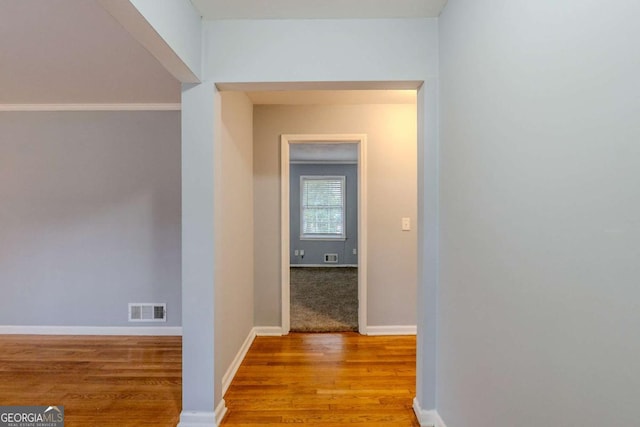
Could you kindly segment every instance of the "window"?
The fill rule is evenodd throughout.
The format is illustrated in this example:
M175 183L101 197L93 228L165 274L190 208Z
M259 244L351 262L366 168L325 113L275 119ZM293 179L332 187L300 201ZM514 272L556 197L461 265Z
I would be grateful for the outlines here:
M345 176L301 176L301 239L345 239Z

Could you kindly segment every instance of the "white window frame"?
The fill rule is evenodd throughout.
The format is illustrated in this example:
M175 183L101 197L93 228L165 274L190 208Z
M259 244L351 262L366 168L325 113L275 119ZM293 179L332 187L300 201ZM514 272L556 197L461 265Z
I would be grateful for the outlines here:
M331 241L346 241L346 218L347 214L346 209L346 176L342 175L300 175L300 240ZM342 233L338 234L318 233L314 234L308 233L304 233L304 180L335 180L340 181L341 185L342 201L341 199L342 217Z

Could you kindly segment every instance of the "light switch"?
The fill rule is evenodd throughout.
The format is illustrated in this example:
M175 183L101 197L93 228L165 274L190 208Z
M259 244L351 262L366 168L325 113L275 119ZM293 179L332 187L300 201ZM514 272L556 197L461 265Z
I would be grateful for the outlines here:
M294 250L294 256L299 256L299 250L295 249L297 250Z
M402 220L402 231L408 231L411 229L411 225L410 218L408 217L403 217Z

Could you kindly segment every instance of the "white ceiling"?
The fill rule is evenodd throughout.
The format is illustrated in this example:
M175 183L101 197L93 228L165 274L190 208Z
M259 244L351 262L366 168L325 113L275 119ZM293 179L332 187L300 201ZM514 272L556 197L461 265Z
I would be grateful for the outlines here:
M218 19L347 19L437 17L446 4L447 0L303 0L190 0L205 19L211 20Z
M0 0L0 104L137 103L180 103L180 84L94 0Z

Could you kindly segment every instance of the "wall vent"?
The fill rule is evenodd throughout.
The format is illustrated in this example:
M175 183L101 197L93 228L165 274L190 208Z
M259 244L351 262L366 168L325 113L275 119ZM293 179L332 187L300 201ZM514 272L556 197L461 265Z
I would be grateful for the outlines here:
M166 322L166 303L128 303L128 320L131 322Z
M338 254L336 253L325 253L324 256L324 262L327 263L338 263Z

